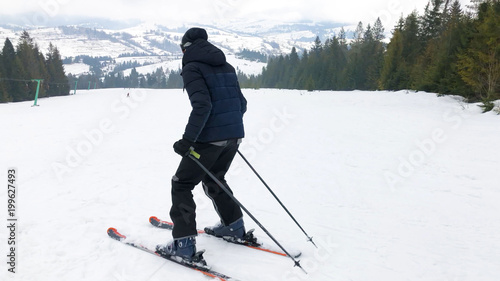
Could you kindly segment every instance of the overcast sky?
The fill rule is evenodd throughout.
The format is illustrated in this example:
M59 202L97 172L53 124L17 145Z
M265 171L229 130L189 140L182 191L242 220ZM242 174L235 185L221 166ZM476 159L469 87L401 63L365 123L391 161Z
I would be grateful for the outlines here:
M164 24L201 23L206 24L242 18L249 19L270 19L278 21L328 21L352 24L362 21L365 25L374 22L376 18L380 17L386 29L392 29L401 15L406 16L415 9L421 14L429 0L347 0L343 1L333 0L288 0L284 1L262 0L187 0L171 1L149 0L44 0L15 0L13 1L2 1L0 16L5 19L19 16L26 23L31 23L35 25L45 25L55 18L70 18L83 16L104 18L112 20L134 20L153 22ZM460 0L463 7L471 2L468 0Z

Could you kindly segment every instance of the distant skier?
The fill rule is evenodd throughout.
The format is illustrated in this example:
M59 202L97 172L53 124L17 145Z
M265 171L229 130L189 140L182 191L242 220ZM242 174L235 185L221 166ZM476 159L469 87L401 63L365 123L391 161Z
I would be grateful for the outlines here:
M247 102L242 93L239 85L234 67L227 63L224 53L212 44L207 41L208 37L206 30L199 28L191 28L182 36L181 47L183 53L182 64L182 75L184 86L187 91L192 108L182 139L173 144L174 151L183 157L176 172L171 181L172 187L171 191L172 201L170 216L174 224L172 235L174 240L164 245L157 245L157 253L168 256L179 256L188 261L192 261L196 252L196 240L197 230L195 218L195 206L192 191L201 180L206 195L212 199L215 208L220 218L220 223L207 229L216 236L231 236L237 238L243 238L246 233L240 207L188 156L191 147L201 155L200 162L212 172L225 186L229 188L224 178L238 149L241 140L244 136L243 115L246 110Z

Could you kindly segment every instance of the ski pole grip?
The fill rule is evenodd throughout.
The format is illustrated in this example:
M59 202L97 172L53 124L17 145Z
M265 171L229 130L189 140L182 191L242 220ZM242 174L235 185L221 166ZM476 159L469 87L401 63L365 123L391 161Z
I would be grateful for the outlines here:
M197 159L200 159L201 155L199 153L195 152L193 147L190 147L190 152L188 153Z

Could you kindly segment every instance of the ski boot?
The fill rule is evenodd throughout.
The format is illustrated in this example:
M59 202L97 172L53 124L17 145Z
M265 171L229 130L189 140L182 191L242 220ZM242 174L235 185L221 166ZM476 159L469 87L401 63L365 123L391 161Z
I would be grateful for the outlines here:
M207 227L204 229L205 233L211 235L222 238L227 241L232 243L248 245L253 246L260 246L256 239L253 235L253 229L247 232L245 230L244 223L242 217L240 219L226 226L220 223L212 227Z
M186 238L175 239L169 243L162 245L157 245L156 249L156 253L164 257L170 258L174 258L180 261L193 265L201 267L206 267L206 262L203 257L204 250L197 252L196 249L196 237L188 237Z

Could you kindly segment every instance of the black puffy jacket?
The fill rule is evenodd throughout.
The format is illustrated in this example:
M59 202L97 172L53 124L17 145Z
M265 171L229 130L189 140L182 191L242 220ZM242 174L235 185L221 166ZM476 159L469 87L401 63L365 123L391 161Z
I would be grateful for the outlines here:
M195 142L206 143L244 137L243 116L246 110L247 103L242 93L239 85L234 67L227 63L224 53L219 49L207 41L202 39L197 39L186 49L182 61L183 66L181 74L183 78L184 86L187 91L192 106L192 110L183 137L188 140Z

